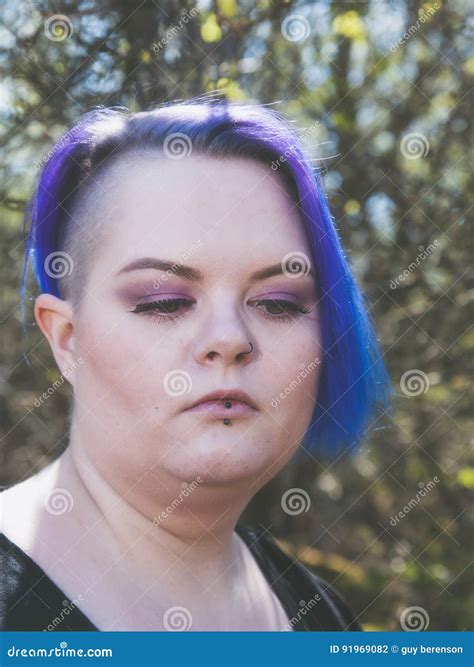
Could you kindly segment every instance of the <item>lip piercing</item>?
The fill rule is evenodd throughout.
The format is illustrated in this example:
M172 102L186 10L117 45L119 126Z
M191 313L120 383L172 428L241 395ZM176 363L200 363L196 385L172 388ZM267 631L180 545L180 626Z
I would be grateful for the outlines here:
M232 407L232 405L231 401L226 400L224 406L228 409ZM231 425L231 420L227 418L226 417L223 421L224 424L227 425Z

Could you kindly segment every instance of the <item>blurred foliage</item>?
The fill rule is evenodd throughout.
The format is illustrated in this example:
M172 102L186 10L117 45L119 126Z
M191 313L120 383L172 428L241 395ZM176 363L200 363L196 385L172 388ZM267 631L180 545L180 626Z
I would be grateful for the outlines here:
M3 345L1 355L2 376L0 402L5 431L1 452L3 486L25 478L57 456L67 443L69 389L66 383L37 409L33 401L59 377L57 369L28 309L26 339L22 340L19 288L23 247L20 221L42 158L56 138L85 110L97 104L125 105L133 110L218 89L227 98L269 103L294 118L316 166L321 168L336 224L357 277L370 298L396 395L395 412L374 432L354 461L345 455L335 462L311 459L288 467L255 497L243 518L266 527L291 551L336 585L368 629L398 629L401 610L413 605L425 607L433 630L467 630L474 608L469 568L469 495L474 485L474 465L469 455L472 424L472 363L474 343L469 307L474 293L471 266L472 234L467 221L474 189L470 175L472 140L469 112L472 108L471 83L474 74L473 17L468 15L469 0L341 2L313 2L226 0L192 2L50 1L4 2L0 57L3 74L1 101L3 145L1 215ZM283 491L295 487L305 489L311 496L311 509L294 517L285 513L280 505ZM425 486L429 491L394 527L389 521ZM403 374L415 372L421 377L422 390L406 387ZM48 18L63 14L63 26L48 35Z

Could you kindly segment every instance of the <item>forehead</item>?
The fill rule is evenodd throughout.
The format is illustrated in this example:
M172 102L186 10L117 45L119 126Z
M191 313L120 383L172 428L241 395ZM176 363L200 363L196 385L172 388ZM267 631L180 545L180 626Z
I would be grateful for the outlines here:
M95 214L103 218L105 243L101 243L100 254L102 261L111 267L138 257L151 255L178 259L194 247L195 254L193 264L228 268L262 256L276 260L292 250L307 250L304 228L297 208L285 188L283 180L266 165L253 160L240 158L221 158L194 155L172 160L156 151L140 151L124 155L104 171L92 194Z

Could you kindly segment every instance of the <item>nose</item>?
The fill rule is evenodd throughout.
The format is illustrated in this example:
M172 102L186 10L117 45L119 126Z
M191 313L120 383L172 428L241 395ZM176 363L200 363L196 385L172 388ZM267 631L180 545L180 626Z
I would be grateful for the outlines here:
M229 366L236 364L243 366L247 365L255 358L256 350L256 343L252 336L239 318L237 313L226 316L222 314L203 324L201 335L196 337L194 344L194 357L196 362L201 365L211 365L220 364L224 366Z

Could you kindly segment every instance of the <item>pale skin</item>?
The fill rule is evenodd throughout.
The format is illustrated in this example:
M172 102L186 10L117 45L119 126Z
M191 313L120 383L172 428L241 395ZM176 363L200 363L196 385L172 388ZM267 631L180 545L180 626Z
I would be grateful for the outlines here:
M298 449L314 409L319 379L318 367L292 389L275 409L270 402L292 383L301 368L321 358L320 332L314 280L310 274L294 278L281 274L251 281L252 274L277 264L292 251L311 256L301 219L279 176L264 165L244 159L219 160L196 155L177 161L151 153L125 154L101 176L100 187L91 190L91 210L103 220L104 233L91 264L79 304L44 293L35 302L35 316L59 368L73 387L74 404L68 450L41 472L1 494L4 533L39 563L51 578L101 630L165 630L163 618L170 606L184 606L192 616L192 630L279 630L286 619L283 610L240 537L234 531L236 522L253 495L282 469ZM205 394L224 387L240 388L252 398L258 409L225 425L222 420L184 411L187 406ZM197 280L149 268L123 271L127 265L143 258L164 259L190 266L201 274ZM154 311L132 312L139 303L171 298L188 300L171 314ZM173 394L163 382L167 373L185 370L190 392ZM308 311L280 319L264 300L285 300ZM68 512L52 513L46 501L57 488L67 490ZM183 489L194 484L193 490L183 498Z

